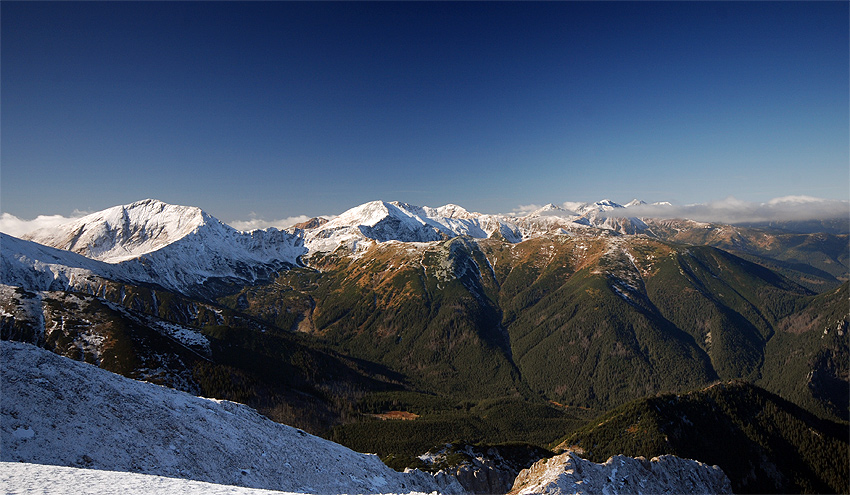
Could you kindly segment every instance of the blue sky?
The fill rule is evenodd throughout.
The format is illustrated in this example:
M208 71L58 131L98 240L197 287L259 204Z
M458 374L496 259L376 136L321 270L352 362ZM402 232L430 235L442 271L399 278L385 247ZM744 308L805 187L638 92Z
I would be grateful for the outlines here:
M608 199L704 203L730 197L757 203L792 194L847 201L850 191L848 8L847 2L471 3L107 2L1 2L0 7L0 122L0 211L22 218L95 210L150 197L171 203L199 206L224 221L338 213L375 198L432 206L453 203L481 212L508 212L520 205Z

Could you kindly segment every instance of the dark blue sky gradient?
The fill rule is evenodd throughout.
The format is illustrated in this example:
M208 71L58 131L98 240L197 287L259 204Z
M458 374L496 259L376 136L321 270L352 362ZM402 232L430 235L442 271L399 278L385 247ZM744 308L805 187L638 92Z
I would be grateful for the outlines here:
M103 208L149 197L201 207L225 221L247 218L251 212L267 219L338 212L378 198L434 206L452 202L480 212L507 212L521 204L589 200L704 202L733 196L752 202L793 194L847 200L850 186L848 107L848 6L847 2L477 3L245 3L5 2L0 3L2 128L1 210L22 217Z

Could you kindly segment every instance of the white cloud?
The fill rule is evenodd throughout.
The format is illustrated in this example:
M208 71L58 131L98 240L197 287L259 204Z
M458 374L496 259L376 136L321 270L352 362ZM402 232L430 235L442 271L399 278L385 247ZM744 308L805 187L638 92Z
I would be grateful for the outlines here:
M308 221L311 217L304 215L294 216L276 220L265 220L257 217L252 212L251 219L247 220L238 220L227 223L236 230L247 231L272 227L282 230L298 223Z
M86 215L88 213L75 210L72 217L67 217L60 215L40 215L31 220L25 220L8 213L4 213L0 214L0 232L17 237L20 237L25 234L41 228L52 228L76 219Z
M526 215L542 208L542 205L530 204L528 205L520 205L513 209L511 213L515 215L520 216Z
M758 203L742 201L730 196L725 199L708 203L679 206L675 205L639 205L624 209L617 209L606 212L606 216L621 217L670 218L685 218L697 221L725 223L745 223L779 221L825 220L837 218L850 218L850 204L846 201L832 200L803 196L789 196L776 198L764 203Z

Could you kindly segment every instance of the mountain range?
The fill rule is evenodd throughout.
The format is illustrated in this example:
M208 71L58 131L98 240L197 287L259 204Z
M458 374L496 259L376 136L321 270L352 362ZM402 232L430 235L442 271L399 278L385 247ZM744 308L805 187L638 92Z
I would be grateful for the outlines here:
M375 452L396 468L414 464L427 449L453 442L490 445L518 441L551 448L601 414L643 398L705 389L715 383L741 379L808 412L812 420L842 424L848 420L848 277L850 262L847 231L806 233L790 227L741 226L627 216L641 201L548 205L524 216L475 214L453 204L435 208L375 200L331 218L316 218L285 230L237 231L198 209L146 200L97 212L53 229L32 232L20 239L0 234L0 303L3 340L22 340L115 372L201 395L247 403L271 419L297 426L360 451ZM801 487L846 486L818 475ZM382 420L392 410L413 421ZM732 488L747 490L747 485L732 476ZM667 452L631 452L649 458Z

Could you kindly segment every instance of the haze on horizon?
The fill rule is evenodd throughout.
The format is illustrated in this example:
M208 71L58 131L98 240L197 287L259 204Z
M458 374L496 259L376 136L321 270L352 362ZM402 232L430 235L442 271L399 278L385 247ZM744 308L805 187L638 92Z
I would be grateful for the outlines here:
M633 2L455 3L133 2L1 2L0 7L0 162L0 223L59 220L146 198L199 207L228 223L261 227L313 216L335 214L377 198L431 206L456 203L471 211L502 213L549 202L612 200L669 201L693 214L718 214L732 205L754 214L784 211L775 198L824 198L796 204L794 211L846 211L850 190L850 129L848 4L844 2Z

